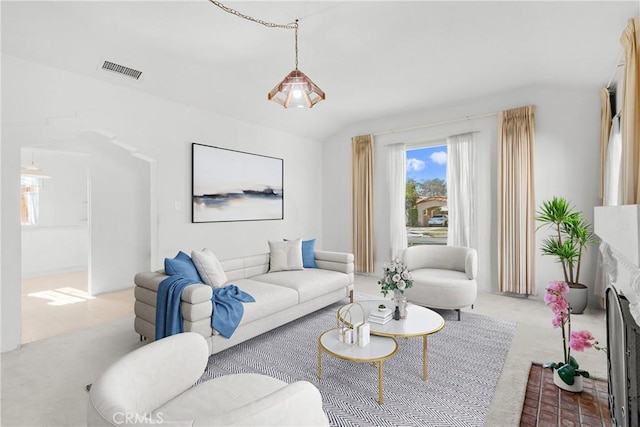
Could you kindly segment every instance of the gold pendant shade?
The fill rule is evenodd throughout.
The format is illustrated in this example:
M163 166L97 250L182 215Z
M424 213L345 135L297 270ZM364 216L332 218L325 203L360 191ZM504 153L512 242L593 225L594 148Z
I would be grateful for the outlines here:
M326 97L324 92L300 70L296 69L288 74L285 78L268 93L268 99L278 103L282 105L286 108L294 107L299 108L311 108L320 101L325 100Z

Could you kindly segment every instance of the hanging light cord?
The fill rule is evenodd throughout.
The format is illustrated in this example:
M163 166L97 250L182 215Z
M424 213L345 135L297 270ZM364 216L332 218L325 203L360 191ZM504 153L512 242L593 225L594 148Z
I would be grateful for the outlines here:
M295 29L295 69L298 70L298 19L295 20L295 22L286 24L278 24L265 21L246 15L221 3L221 2L214 0L208 0L213 4L221 9L226 12L246 20L254 22L270 28Z

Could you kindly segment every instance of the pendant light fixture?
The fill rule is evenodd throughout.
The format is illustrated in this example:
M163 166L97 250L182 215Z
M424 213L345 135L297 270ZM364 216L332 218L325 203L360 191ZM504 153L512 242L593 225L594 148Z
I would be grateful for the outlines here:
M230 8L215 0L208 0L213 4L227 12L237 16L266 26L272 28L294 29L295 45L295 69L291 72L267 94L267 99L278 103L286 108L292 107L303 108L311 108L317 103L326 99L325 93L302 72L298 68L298 30L299 26L297 18L294 23L286 24L276 24L267 22L242 14L235 10Z
M284 79L270 91L267 98L282 105L286 108L292 107L305 108L311 108L318 102L325 99L325 93L306 76L303 72L298 69L298 19L294 23L295 29L295 69L288 74Z
M21 166L21 176L42 179L50 179L51 177L43 172L42 168L38 167L34 162L34 151L32 148L31 153L31 164L26 166Z

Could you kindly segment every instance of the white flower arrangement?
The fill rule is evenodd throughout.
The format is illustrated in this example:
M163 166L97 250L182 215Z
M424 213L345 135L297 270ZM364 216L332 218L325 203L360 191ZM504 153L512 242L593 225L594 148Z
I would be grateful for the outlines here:
M407 268L399 259L394 259L388 267L383 267L383 278L377 282L381 287L381 291L384 296L386 296L388 292L398 290L403 293L405 289L413 287L413 281L410 273Z

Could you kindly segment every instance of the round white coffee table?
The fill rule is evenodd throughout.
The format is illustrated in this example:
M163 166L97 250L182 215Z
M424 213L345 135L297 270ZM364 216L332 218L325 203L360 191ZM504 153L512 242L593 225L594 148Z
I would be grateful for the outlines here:
M378 336L371 336L370 341L366 346L362 347L355 345L346 344L340 341L340 334L338 329L336 328L323 332L318 339L318 379L321 380L322 370L322 351L336 358L353 362L369 363L378 364L379 384L379 390L378 403L383 404L384 400L383 395L383 362L388 359L394 356L398 349L397 343L394 338Z
M423 337L423 380L427 381L427 338L428 336L441 330L444 326L445 322L441 315L432 310L408 302L407 307L407 313L404 319L396 320L391 320L383 325L372 322L369 322L370 326L371 335L386 337L400 338ZM377 310L379 304L384 304L393 311L395 308L395 303L390 300L373 300L369 301L356 301L363 306L365 319L362 319L362 315L359 310L351 310L351 322L355 324L364 321L368 321L368 316L371 311Z

